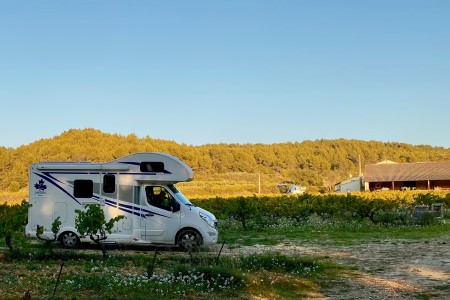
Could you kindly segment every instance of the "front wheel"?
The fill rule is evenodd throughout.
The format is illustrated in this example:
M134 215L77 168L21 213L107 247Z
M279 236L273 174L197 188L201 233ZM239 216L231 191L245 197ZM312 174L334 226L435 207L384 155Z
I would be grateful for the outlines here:
M80 240L78 236L74 232L66 231L68 232L64 232L60 235L59 240L62 246L66 248L74 248L76 247L80 244Z
M188 251L194 251L199 250L200 246L202 245L203 241L201 234L197 231L193 229L184 229L178 234L176 242L179 247L183 250Z

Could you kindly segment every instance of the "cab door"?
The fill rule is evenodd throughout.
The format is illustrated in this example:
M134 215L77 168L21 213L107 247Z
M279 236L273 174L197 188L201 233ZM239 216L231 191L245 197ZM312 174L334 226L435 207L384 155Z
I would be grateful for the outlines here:
M156 243L174 243L175 235L179 228L180 224L180 212L173 212L175 198L166 187L158 185L148 185L141 189L141 216L140 220L142 239Z

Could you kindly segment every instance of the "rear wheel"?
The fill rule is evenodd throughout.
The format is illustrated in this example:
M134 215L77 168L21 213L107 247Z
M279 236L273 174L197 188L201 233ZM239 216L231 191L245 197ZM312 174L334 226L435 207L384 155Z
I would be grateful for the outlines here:
M78 236L73 232L68 231L64 232L60 235L59 240L62 246L68 248L74 248L76 247L80 244L80 240Z
M176 243L182 250L189 251L198 251L201 246L203 242L203 240L201 234L197 231L193 229L184 229L178 234Z

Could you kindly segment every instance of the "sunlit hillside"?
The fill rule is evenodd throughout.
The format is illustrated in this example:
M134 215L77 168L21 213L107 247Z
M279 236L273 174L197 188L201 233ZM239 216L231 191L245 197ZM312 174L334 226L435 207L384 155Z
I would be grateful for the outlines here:
M195 172L194 181L179 184L179 188L190 197L202 197L220 195L234 196L243 195L252 195L256 193L278 193L276 184L285 180L291 180L300 183L312 191L329 190L336 182L358 174L361 166L387 159L398 162L441 161L450 160L450 149L425 145L415 146L409 144L339 139L281 143L275 144L213 144L194 146L149 137L139 138L133 134L127 136L106 133L93 129L69 130L52 138L39 140L30 144L15 148L0 147L0 202L27 197L28 171L30 164L42 161L81 161L106 162L134 152L166 152L178 157L189 165Z

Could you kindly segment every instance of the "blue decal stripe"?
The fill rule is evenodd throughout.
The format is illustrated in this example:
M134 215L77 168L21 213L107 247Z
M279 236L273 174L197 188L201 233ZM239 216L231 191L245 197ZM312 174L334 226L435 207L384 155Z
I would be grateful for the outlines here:
M140 210L136 211L128 210L130 209L119 208L120 210L125 212L128 213L144 218L146 218L146 216L140 213ZM112 201L105 201L105 203L109 206L114 208L116 207L116 203Z
M76 175L91 175L112 174L116 174L116 172L77 172L74 171L70 172L43 172L43 173L57 181L60 181L49 174L55 174ZM161 174L157 172L136 172L132 173L126 172L118 172L118 174L123 175L154 175ZM162 173L165 174L173 174L169 171L165 169ZM123 163L126 164L139 165L139 163Z
M87 172L51 172L54 174L70 174L68 175L75 174L90 174Z
M154 212L155 211L150 211L146 209L143 208L142 210L147 213L148 213L164 217L168 218L170 217Z
M145 216L140 214L140 213L124 209L120 209L123 211L137 216L145 218Z
M105 203L111 206L116 206L117 205L116 202L110 201L112 200L105 199Z
M133 173L128 173L120 172L119 175L157 175L157 173L153 172L149 173L151 172L147 172Z
M105 203L109 206L114 207L119 206L118 209L125 212L132 213L139 216L146 218L145 213L146 215L147 213L156 215L167 218L171 218L170 217L142 208L142 210L145 214L143 214L142 212L141 214L141 208L138 206L127 205L122 203L117 202L107 199L105 199Z
M119 175L156 175L161 174L161 173L151 172L142 172L130 173L120 172ZM162 173L164 174L170 174L168 175L172 174L172 173L166 170L165 169Z
M129 209L135 209L135 207L133 206L120 203L119 202L119 207L123 207Z
M139 166L141 164L138 162L119 162L123 164L135 165Z
M51 178L56 181L62 184L64 183L50 174L53 174L50 172L41 172L44 174L50 178ZM36 172L35 174L37 174Z
M50 177L37 173L33 173L36 175L48 181L56 187L62 191L75 201L80 205L82 204L74 197L64 189L56 183Z
M108 203L106 202L105 204L111 207L115 208L116 206L110 203Z

